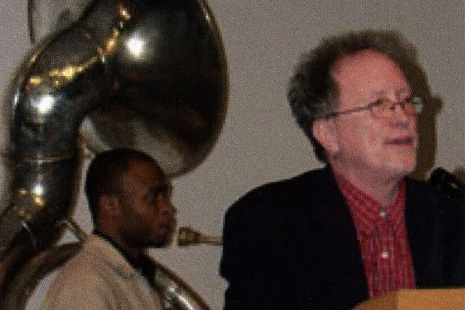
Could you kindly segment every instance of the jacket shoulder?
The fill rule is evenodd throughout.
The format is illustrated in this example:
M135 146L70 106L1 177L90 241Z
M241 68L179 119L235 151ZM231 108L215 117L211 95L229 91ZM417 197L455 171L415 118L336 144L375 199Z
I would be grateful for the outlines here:
M311 170L296 176L287 179L271 182L260 186L253 189L241 197L229 208L228 212L235 212L236 209L248 208L254 206L257 208L262 208L266 206L268 209L273 206L277 205L284 200L297 199L304 193L311 195L313 192L316 193L320 192L326 188L331 181L331 172L327 169L318 169L316 170Z

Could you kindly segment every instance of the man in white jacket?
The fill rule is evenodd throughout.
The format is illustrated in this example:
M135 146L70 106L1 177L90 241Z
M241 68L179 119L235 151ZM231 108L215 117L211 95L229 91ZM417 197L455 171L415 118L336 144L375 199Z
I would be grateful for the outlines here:
M89 167L86 179L85 190L95 227L94 232L84 244L82 249L60 269L45 298L42 308L47 309L162 309L160 295L154 290L154 280L155 266L145 253L146 247L166 245L169 241L174 223L174 209L170 201L171 186L158 164L147 154L130 149L117 149L98 154Z

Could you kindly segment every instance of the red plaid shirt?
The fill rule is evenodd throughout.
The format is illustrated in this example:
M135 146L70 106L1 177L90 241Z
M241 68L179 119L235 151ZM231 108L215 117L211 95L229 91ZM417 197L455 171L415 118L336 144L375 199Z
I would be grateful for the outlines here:
M398 196L392 205L384 207L341 176L336 175L336 180L348 204L356 228L358 241L359 241L367 280L370 298L403 288L414 288L415 284L411 258L407 236L404 211L405 207L405 181L401 181Z

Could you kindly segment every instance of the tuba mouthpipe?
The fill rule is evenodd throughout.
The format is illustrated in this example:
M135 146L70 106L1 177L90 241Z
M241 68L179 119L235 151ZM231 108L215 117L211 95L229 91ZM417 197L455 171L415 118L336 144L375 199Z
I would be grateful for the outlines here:
M186 246L198 244L222 245L222 237L218 236L213 236L205 235L195 230L190 227L180 227L178 231L178 235L177 242L179 246Z

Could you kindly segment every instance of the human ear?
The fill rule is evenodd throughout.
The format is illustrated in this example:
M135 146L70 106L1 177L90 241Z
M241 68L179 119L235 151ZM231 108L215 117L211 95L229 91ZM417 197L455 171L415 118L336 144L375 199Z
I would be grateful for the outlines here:
M313 136L321 145L325 150L325 151L329 157L333 156L338 152L339 148L337 136L337 133L334 122L330 119L318 119L313 122L312 126L312 130Z
M119 199L115 195L105 194L99 198L99 213L105 218L111 218L118 214L120 212L119 203Z

